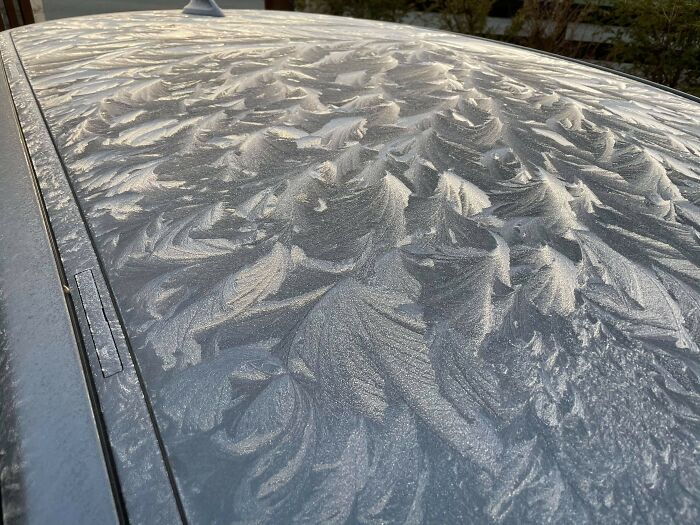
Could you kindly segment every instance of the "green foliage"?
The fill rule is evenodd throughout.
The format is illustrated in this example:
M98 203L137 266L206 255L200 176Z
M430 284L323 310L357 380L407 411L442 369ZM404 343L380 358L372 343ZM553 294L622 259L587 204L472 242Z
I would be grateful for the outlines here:
M445 29L456 32L471 34L482 34L486 26L487 17L495 1L496 0L432 0L428 5L428 10L440 13L441 19Z
M352 17L397 22L408 12L412 2L409 0L296 0L295 7L298 11L303 11Z
M649 79L671 87L697 91L700 83L700 0L618 0L614 10L614 19L621 28L612 40L613 45L612 60L633 64L634 72Z
M524 0L523 6L516 13L506 34L508 39L526 46L554 53L570 56L577 56L580 52L581 43L575 42L567 38L571 26L587 20L597 7L598 0Z

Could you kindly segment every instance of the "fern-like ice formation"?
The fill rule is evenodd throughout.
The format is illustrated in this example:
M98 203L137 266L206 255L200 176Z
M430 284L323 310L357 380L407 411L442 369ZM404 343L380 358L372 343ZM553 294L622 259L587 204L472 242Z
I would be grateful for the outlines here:
M237 12L215 21L171 13L72 19L44 24L41 32L18 29L12 35L90 225L147 386L191 522L292 523L563 523L602 522L697 523L700 519L700 291L700 105L622 77L504 45L416 28L298 14Z

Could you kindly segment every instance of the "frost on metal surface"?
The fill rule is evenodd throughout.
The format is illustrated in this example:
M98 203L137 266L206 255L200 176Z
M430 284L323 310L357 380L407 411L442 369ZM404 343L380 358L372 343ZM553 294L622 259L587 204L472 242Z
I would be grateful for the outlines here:
M122 371L123 367L103 305L92 271L88 269L79 273L74 276L77 286L78 295L88 323L91 336L98 358L103 376L106 378Z
M188 516L194 521L403 522L696 522L700 519L699 384L700 296L699 292L700 106L651 87L582 66L463 36L368 22L290 14L232 12L216 22L170 13L121 15L60 21L12 33L94 236L150 395Z
M123 367L123 371L105 378L84 309L76 307L75 311L93 378L121 487L121 494L128 508L128 516L131 523L161 523L170 525L178 523L179 515L172 488L136 371L128 351L126 339L119 323L112 300L102 301L102 309L107 321ZM91 267L99 295L103 298L109 298L110 294L98 260L60 160L17 56L9 32L0 35L0 51L27 148L46 209L53 237L60 253L62 268L66 275L73 293L78 293L75 275Z

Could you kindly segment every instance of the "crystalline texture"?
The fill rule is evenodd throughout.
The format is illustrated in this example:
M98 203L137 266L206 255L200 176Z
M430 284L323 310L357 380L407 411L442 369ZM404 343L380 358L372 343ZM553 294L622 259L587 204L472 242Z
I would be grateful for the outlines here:
M605 522L697 523L700 519L699 255L700 131L698 104L631 80L496 43L408 27L297 14L233 12L216 21L172 13L116 15L60 21L11 33L58 146L98 247L146 383L188 516L193 521L483 523Z

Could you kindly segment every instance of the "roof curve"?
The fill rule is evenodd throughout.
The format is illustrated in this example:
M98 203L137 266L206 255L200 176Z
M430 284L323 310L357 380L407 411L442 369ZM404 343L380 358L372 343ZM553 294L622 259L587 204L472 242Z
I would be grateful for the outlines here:
M302 14L231 12L217 21L161 11L69 19L13 31L12 36L53 135L99 251L146 383L190 521L291 522L635 522L700 522L700 459L698 455L700 302L700 104L607 72L497 43L412 27Z

